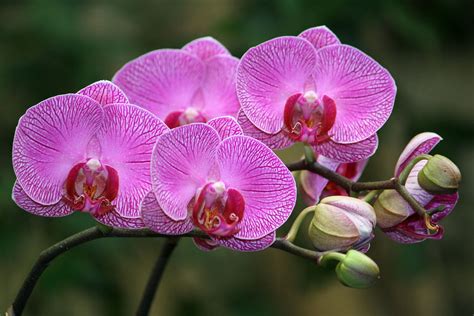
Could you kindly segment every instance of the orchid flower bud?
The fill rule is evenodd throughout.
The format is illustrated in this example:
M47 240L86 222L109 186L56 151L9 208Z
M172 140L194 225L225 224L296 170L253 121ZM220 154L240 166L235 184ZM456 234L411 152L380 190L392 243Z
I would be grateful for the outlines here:
M376 214L377 220L377 225L382 228L392 227L400 223L408 217L413 212L411 208L406 200L394 190L384 190L379 196L377 200L374 205L374 209Z
M448 194L455 193L458 189L461 178L461 174L459 169L451 160L441 155L433 155L418 174L418 181L421 187L430 193L435 194Z
M337 264L335 271L340 282L349 287L356 288L367 288L373 285L380 276L380 270L376 263L366 255L356 250L349 250L342 260Z
M371 205L364 201L355 198L343 196L332 196L324 198L315 208L314 216L309 227L308 234L315 248L321 251L346 250L353 248L366 252L368 250L370 241L373 237L373 229L376 223L375 211Z

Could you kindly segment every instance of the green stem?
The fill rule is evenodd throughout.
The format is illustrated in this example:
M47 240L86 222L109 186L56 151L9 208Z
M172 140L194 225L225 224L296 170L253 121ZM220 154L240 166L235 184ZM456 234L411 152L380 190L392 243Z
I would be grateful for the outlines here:
M319 258L319 264L323 266L325 266L328 262L332 260L341 261L346 257L346 255L338 252L330 252L326 254L325 254Z
M303 220L308 214L315 211L316 209L314 205L304 209L304 210L300 212L295 220L292 225L285 239L293 243L295 239L300 227Z
M370 204L372 204L373 200L384 190L372 190L365 196L364 196L363 200L366 202Z
M315 162L316 160L314 151L312 147L306 145L305 144L304 149L305 160L307 164L311 164Z
M423 154L419 156L418 156L412 160L411 160L409 164L404 168L399 177L399 181L401 185L405 185L407 179L411 171L415 165L419 162L423 160L429 160L432 156L427 154Z

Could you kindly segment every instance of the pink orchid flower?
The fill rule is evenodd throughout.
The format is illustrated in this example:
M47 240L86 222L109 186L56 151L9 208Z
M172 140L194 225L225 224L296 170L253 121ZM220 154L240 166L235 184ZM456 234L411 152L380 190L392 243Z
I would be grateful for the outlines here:
M337 184L319 175L306 170L300 171L300 182L304 200L309 205L318 203L320 199L330 196L336 195L343 196L348 196L346 190ZM316 159L317 162L322 165L353 181L357 181L362 174L369 159L348 163L340 163L319 154Z
M242 135L242 131L233 117L213 119L207 124L197 123L175 128L159 137L153 152L151 169L153 188L142 203L142 216L146 225L156 232L172 235L179 235L198 228L208 235L209 239L194 238L196 244L200 249L210 250L220 246L242 251L255 251L264 249L274 242L275 232L290 216L296 201L296 186L292 175L279 158L264 144L252 138Z
M107 81L99 81L83 89L76 94L59 95L43 101L27 110L19 121L15 134L13 145L13 166L17 179L13 191L13 199L24 210L37 215L52 217L66 216L76 211L89 213L98 221L111 226L133 228L144 227L139 210L140 202L151 189L150 172L150 164L153 147L158 136L168 130L163 122L148 111L128 103L127 97L117 86Z
M423 160L414 165L409 175L405 184L406 188L419 203L429 212L442 206L444 209L431 215L431 221L430 225L437 227L437 233L429 233L425 219L421 217L410 208L410 216L400 223L392 227L388 227L381 229L392 239L401 243L414 243L423 241L426 239L442 239L444 232L443 226L438 225L440 221L451 213L457 203L458 197L458 193L435 195L429 193L419 186L418 179L418 174L423 167L428 161ZM424 132L414 137L408 144L400 156L396 165L395 172L395 176L399 176L406 166L415 158L420 155L429 153L442 139L439 135L429 132Z
M264 142L273 149L287 148L295 142L303 142L313 147L317 153L340 162L353 162L365 159L373 153L376 137L376 133L387 120L392 110L396 92L396 85L389 72L374 60L357 49L348 45L341 44L335 35L326 27L314 27L303 32L298 36L287 36L275 38L250 49L243 56L237 70L237 94L243 111L239 115L239 123L243 124L244 133Z
M240 106L237 99L235 88L235 74L238 63L238 59L232 56L224 46L216 40L210 37L204 37L190 42L181 49L161 49L150 52L131 61L122 67L113 78L113 82L121 87L132 103L136 104L150 111L160 118L171 128L195 122L205 122L216 117L230 115L235 117Z

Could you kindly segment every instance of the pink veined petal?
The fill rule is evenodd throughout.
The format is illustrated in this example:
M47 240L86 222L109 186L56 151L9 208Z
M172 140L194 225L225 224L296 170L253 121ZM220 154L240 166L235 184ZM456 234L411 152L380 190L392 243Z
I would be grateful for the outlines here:
M129 98L130 102L138 105L150 111L156 115L161 119L165 119L168 114L174 111L183 110L190 106L193 98L201 84L204 78L205 70L205 66L199 59L188 53L180 50L165 49L150 52L131 61L122 67L114 76L113 82L121 88Z
M41 216L52 217L61 217L69 215L73 213L74 211L64 203L61 201L51 205L43 205L36 202L31 199L25 192L17 182L15 182L12 194L12 198L17 205L24 210L30 213Z
M422 154L426 154L430 152L442 139L442 137L435 133L429 132L425 132L419 134L412 138L403 151L400 156L397 162L395 169L395 176L399 176L408 163L416 157Z
M262 143L247 136L233 136L221 142L216 153L217 161L221 175L221 180L225 183L227 188L237 189L244 196L245 204L244 216L239 226L240 230L234 237L247 240L258 239L276 230L289 218L296 201L296 186L293 176L280 159L267 147Z
M204 114L208 119L220 116L227 115L236 116L240 106L236 93L236 89L235 85L236 79L236 70L239 63L238 59L234 57L225 55L220 55L209 59L206 63L206 76L202 85L202 95L204 99Z
M325 178L317 174L313 173L309 171L303 170L300 174L300 181L301 187L304 192L311 203L311 204L315 204L319 202L320 197L323 190L329 181ZM337 169L340 163L329 158L319 155L317 159L317 162L322 165L333 171Z
M156 232L169 235L179 235L187 233L191 231L194 227L190 217L188 216L185 220L175 221L165 214L159 205L154 193L150 191L143 200L141 204L141 215L144 222L147 227Z
M281 131L275 134L269 134L264 132L259 129L249 121L242 110L240 110L238 116L238 121L243 131L244 135L254 138L262 142L266 145L271 149L275 150L279 150L287 148L293 145L295 142L288 137Z
M443 210L432 215L432 222L437 223L450 214L453 210L457 203L459 196L457 192L452 194L436 195L434 197L426 206L425 204L425 209L430 210L434 209L440 206L445 206L444 210Z
M261 130L270 134L276 134L282 129L284 108L289 96L303 92L305 84L313 72L316 61L316 52L310 42L302 38L287 36L270 40L248 50L242 58L237 71L237 93L242 109L249 120Z
M221 54L226 55L230 55L229 51L223 46L220 42L213 38L208 36L209 37L204 37L196 39L185 45L182 49L194 55L200 59L204 61L208 60L208 59Z
M57 204L63 195L63 185L72 166L85 159L87 146L92 136L98 129L102 123L103 111L101 106L96 102L88 97L75 94L67 94L50 98L32 107L21 117L16 130L13 143L13 167L19 183L27 195L34 201L44 205Z
M326 95L335 101L337 110L336 120L329 133L333 141L339 143L352 143L361 141L376 133L379 128L386 122L393 108L396 92L396 86L394 80L388 71L371 58L357 49L347 45L330 45L322 48L316 52L317 58L314 74L316 84L317 94L322 97Z
M388 236L388 237L396 242L404 244L409 244L418 243L423 241L426 239L420 238L422 239L417 238L413 238L412 236L406 234L402 231L397 230L393 229L395 230L388 230L383 232Z
M368 158L374 154L378 147L378 138L376 134L374 134L366 139L361 141L347 144L342 144L334 142L330 140L328 141L314 146L314 148L317 153L330 158L339 162L344 163L359 161L364 160Z
M304 38L310 42L317 50L321 48L329 45L340 44L340 41L334 33L330 29L325 26L320 26L316 27L310 28L304 31L297 36Z
M213 127L218 133L221 139L222 140L232 136L243 135L243 131L239 124L234 117L228 116L221 116L223 117L218 117L211 120L206 123Z
M134 218L130 218L122 217L117 211L113 211L105 214L101 216L94 216L95 220L105 225L112 227L118 228L137 229L145 228L145 225L143 221L140 217Z
M220 140L218 133L210 126L205 124L196 123L176 128L161 136L158 140L153 151L151 170L152 175L153 189L159 204L162 208L164 213L174 220L184 220L188 215L188 204L195 195L198 188L204 185L207 181L210 173L215 167L215 153Z
M217 239L216 241L219 245L233 250L245 252L251 252L260 251L265 249L271 246L274 242L276 238L276 232L272 232L266 235L261 238L253 240L244 240L233 237L227 238Z
M132 218L136 218L140 216L139 209L140 202L151 189L150 165L153 148L158 136L162 134L168 130L165 124L155 116L147 111L131 104L113 104L104 107L104 123L97 135L97 139L101 145L102 155L100 158L102 163L109 165L118 172L119 180L119 191L117 197L111 204L116 205L116 211L123 217Z
M206 252L214 250L218 248L219 247L219 243L214 239L207 239L195 237L192 237L193 241L196 247L201 250Z
M113 103L129 103L128 99L124 92L117 86L111 82L106 80L101 80L89 85L82 89L76 94L78 94L87 96L93 99L101 105L105 105Z

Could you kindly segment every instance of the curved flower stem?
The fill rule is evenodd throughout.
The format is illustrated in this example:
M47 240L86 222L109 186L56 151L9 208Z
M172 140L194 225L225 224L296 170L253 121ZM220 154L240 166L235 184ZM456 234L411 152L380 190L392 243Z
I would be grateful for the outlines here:
M145 288L143 295L136 314L138 316L146 316L148 315L154 299L157 290L166 267L169 260L173 252L177 245L179 239L175 238L166 238L165 242L154 266Z
M293 243L299 230L301 224L303 220L307 215L308 214L315 211L316 209L314 205L304 209L304 210L300 212L294 221L286 237L287 240Z
M42 274L53 260L65 252L73 248L82 244L96 239L112 237L133 238L165 237L169 238L171 236L156 233L147 229L132 230L115 228L106 228L92 227L71 236L42 251L36 262L24 281L12 305L6 313L6 316L19 316L21 315L32 292ZM299 247L282 238L277 238L272 247L316 262L318 258L324 254ZM176 237L194 237L207 238L207 235L200 231L196 230Z
M355 182L327 168L316 162L309 164L304 159L297 162L287 165L287 167L290 171L307 170L320 175L344 188L348 192L357 192L369 190L376 190L393 189L397 191L419 215L424 217L427 212L413 197L400 182L398 178L393 178L381 181L363 182Z
M416 157L412 160L409 163L402 171L399 176L399 182L403 185L405 185L407 179L411 171L415 165L419 162L423 160L428 160L433 157L432 156L428 154L423 154Z

